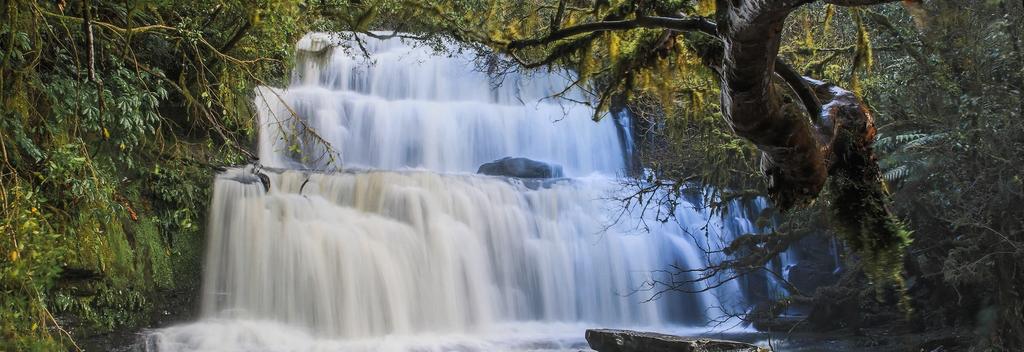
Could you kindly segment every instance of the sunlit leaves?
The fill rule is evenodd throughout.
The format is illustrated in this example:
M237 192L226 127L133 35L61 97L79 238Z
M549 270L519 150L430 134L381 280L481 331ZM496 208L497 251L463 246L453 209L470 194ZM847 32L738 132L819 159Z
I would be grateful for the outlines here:
M696 5L694 9L694 15L705 17L712 17L716 10L716 5L715 0L697 0Z

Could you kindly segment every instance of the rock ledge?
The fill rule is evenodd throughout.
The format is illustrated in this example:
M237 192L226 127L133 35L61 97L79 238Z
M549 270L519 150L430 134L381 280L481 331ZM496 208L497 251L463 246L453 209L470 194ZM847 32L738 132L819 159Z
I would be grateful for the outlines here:
M530 159L521 157L507 157L482 164L476 173L495 176L502 176L533 179L534 178L556 178L563 177L562 167L559 165Z
M754 345L740 342L702 338L685 337L656 333L625 330L597 329L588 329L586 333L586 339L591 348L599 352L763 352L768 351Z

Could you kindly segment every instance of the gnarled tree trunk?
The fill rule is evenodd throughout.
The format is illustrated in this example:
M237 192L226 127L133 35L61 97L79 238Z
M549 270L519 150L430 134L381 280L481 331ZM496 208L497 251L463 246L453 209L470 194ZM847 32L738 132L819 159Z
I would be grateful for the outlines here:
M768 180L770 196L780 208L785 209L805 204L815 199L827 183L830 189L830 206L841 236L867 263L867 274L877 281L902 283L899 273L904 247L909 244L909 235L888 208L888 197L882 186L882 175L872 148L876 132L872 115L853 93L823 82L801 77L785 67L776 67L783 25L788 15L807 0L717 0L718 35L724 47L720 67L723 115L737 135L753 142L762 152L762 170ZM806 106L810 117L792 109L784 108L775 76L776 72L795 90ZM858 5L882 2L866 0L833 0ZM817 100L827 103L819 107Z
M700 18L665 17L636 13L632 19L615 18L558 29L543 37L513 41L506 46L510 52L529 47L543 46L565 39L581 36L566 46L556 47L542 62L522 64L528 67L550 63L569 52L566 48L588 44L596 38L596 32L660 27L671 32L697 32L715 37L718 41L696 40L690 43L700 57L720 75L722 115L737 135L754 143L762 153L762 170L768 182L768 192L777 207L784 210L810 203L819 196L826 184L830 186L830 205L841 235L864 260L868 275L876 282L894 282L901 285L900 273L902 252L909 242L909 235L887 207L888 199L883 187L881 173L871 146L875 137L875 127L871 114L853 93L803 76L779 61L778 56L785 21L792 11L816 0L716 0L716 24ZM839 6L863 6L899 1L895 0L821 0ZM786 86L793 90L803 104L784 104Z
M768 180L769 192L779 207L786 209L809 202L820 192L825 183L827 176L823 147L816 137L807 118L801 115L788 114L782 107L778 86L774 83L775 67L785 21L790 12L798 6L802 1L742 0L718 0L718 30L724 49L721 67L721 104L725 118L737 135L751 141L763 152L761 168Z

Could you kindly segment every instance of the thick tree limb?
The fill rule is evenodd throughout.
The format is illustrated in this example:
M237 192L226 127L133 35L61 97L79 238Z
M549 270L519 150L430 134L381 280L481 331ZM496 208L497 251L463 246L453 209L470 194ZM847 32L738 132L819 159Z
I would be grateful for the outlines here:
M713 23L701 18L693 19L661 17L657 16L645 16L636 20L624 21L605 21L570 27L560 31L556 31L547 36L534 39L514 41L507 46L512 50L544 45L579 34L618 30L625 30L639 28L661 28L682 31L694 31L706 34L717 38L718 33L717 26ZM819 113L820 103L812 90L804 81L799 73L780 59L776 62L777 74L793 87L794 91L801 100L810 115L815 116ZM532 63L522 60L513 52L511 56L526 68L534 68L550 64L562 56L569 54L572 50L562 50L573 48L597 37L589 36L565 45L559 46L541 61ZM711 49L717 52L713 56L720 57L721 47ZM718 65L714 63L716 70Z
M558 58L573 52L576 46L594 39L599 32L640 28L657 28L708 34L719 39L722 44L707 48L702 55L722 76L722 106L724 115L736 134L755 143L763 152L762 170L768 178L769 192L780 207L786 209L809 202L820 192L826 181L827 173L821 143L827 139L814 133L809 120L805 116L784 111L774 79L774 72L791 86L810 116L819 116L820 104L814 92L797 72L777 59L782 25L789 12L807 1L803 0L761 1L738 2L740 7L732 7L729 2L719 1L719 22L727 24L724 31L711 22L701 19L640 16L630 20L607 20L573 26L554 31L544 37L514 41L507 46L514 58L529 68L549 64ZM515 53L516 49L546 45L582 34L590 35L556 47L540 62L530 63L519 60ZM730 13L721 9L733 9Z
M724 50L721 69L721 104L724 117L737 135L751 141L763 152L761 169L767 178L770 196L780 208L785 209L808 203L820 193L828 176L822 149L807 117L787 113L781 104L782 96L773 80L784 21L801 1L777 1L751 0L738 2L718 0L718 14L719 38L723 41ZM781 75L793 80L794 72Z
M724 47L721 69L721 83L723 115L738 135L755 143L762 152L762 170L768 180L770 196L778 207L784 209L804 204L816 198L827 181L829 186L830 210L840 236L863 261L866 275L877 284L895 284L900 293L900 305L904 312L910 312L909 300L900 273L904 251L910 240L910 235L888 207L888 196L883 188L882 175L872 148L876 132L872 116L861 101L851 92L817 81L804 79L822 101L826 102L812 124L805 117L792 113L779 104L782 98L771 79L776 65L784 20L800 1L773 0L717 0L717 13L720 37ZM796 78L784 69L782 75L800 95L804 84L792 83Z
M833 207L845 232L857 234L845 238L869 238L867 242L851 244L861 254L892 253L906 242L899 223L887 208L887 197L881 186L881 174L871 147L875 137L874 122L869 112L853 93L815 80L805 78L778 58L784 23L790 12L812 0L717 0L717 25L702 19L679 19L638 15L633 20L608 20L563 28L543 37L512 42L508 47L513 54L518 49L545 45L583 34L588 35L555 47L542 62L548 63L571 52L571 44L588 43L603 31L655 28L709 34L718 40L711 41L689 36L688 42L699 56L720 75L722 113L731 128L739 136L752 142L762 151L762 171L767 179L769 195L778 207L784 210L809 203L816 198L828 182L834 190ZM776 74L793 89L807 114L786 105ZM824 0L829 3L846 6L861 6L893 1L871 0ZM891 262L890 258L871 258L877 262Z
M644 28L659 28L683 31L699 31L714 34L715 30L714 24L702 19L686 19L651 16L641 16L631 20L618 20L594 22L568 27L554 31L545 37L514 41L508 44L508 48L512 50L544 45L560 40L587 33Z

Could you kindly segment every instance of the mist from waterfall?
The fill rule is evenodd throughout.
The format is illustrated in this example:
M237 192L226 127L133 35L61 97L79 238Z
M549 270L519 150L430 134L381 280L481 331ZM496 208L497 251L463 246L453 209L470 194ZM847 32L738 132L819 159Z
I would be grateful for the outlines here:
M299 42L299 59L291 85L285 89L261 87L254 98L260 117L259 157L269 180L269 191L250 167L232 169L216 177L210 211L208 253L204 270L201 322L154 331L147 346L162 351L250 350L401 351L569 350L582 348L583 327L646 327L656 329L701 329L724 311L746 307L739 281L698 283L684 288L705 291L692 294L667 293L652 301L651 282L672 280L666 268L695 269L723 259L720 244L759 228L745 218L714 215L696 200L677 207L674 221L662 222L654 209L624 208L619 200L631 191L623 185L631 139L619 129L630 124L607 117L595 123L591 107L551 96L561 93L575 101L588 101L584 94L568 88L573 78L558 71L508 74L499 86L486 74L473 70L474 54L467 50L445 56L403 40L360 37L366 52L334 46L340 37L314 33ZM531 180L473 174L481 164L512 155L563 165L567 179ZM680 274L693 279L700 272Z

